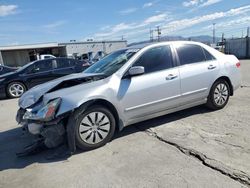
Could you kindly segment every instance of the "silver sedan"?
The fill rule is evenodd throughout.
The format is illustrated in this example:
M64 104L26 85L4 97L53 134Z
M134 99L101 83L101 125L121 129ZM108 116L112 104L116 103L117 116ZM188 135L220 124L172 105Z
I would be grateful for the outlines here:
M238 59L232 55L225 55L204 44L193 42L184 41L182 42L166 42L140 46L136 46L116 51L107 56L90 67L82 73L78 74L73 74L38 86L28 91L20 98L19 103L20 108L17 114L17 121L25 127L31 133L40 136L47 147L52 148L58 146L66 136L71 151L74 152L77 146L83 150L93 149L102 146L111 140L116 129L121 131L125 126L195 106L204 104L211 109L216 110L222 109L228 102L229 98L240 85L240 64Z

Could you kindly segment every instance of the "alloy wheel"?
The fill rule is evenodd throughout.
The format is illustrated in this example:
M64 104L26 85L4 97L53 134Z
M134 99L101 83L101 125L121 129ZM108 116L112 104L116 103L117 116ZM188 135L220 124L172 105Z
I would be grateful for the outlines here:
M219 106L223 106L226 102L229 96L229 94L228 87L223 83L221 83L217 85L214 91L214 100L215 104Z
M92 112L88 114L85 116L84 117L80 123L79 130L80 137L85 143L90 144L95 144L99 143L107 137L110 131L111 125L110 119L109 119L107 115L102 112L96 111L97 112Z
M9 93L14 97L19 97L24 93L25 89L21 84L15 83L16 84L12 84L9 88Z

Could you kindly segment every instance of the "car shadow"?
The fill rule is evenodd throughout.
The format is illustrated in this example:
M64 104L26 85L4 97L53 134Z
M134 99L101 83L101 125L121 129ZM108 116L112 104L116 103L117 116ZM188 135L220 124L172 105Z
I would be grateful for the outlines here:
M47 156L52 155L56 150L43 150L37 154L23 157L17 157L16 154L17 152L22 150L24 146L30 143L30 138L24 134L22 132L21 128L15 128L8 131L0 132L0 171L11 169L21 169L34 163L49 163L67 160L69 156L55 158L52 160L48 160ZM209 113L211 111L201 106L195 107L190 109L181 111L171 114L166 115L146 121L142 122L126 127L123 131L116 133L116 134L113 140L118 139L123 137L137 132L144 131L150 128L156 127L184 118L194 115L199 114ZM78 151L73 155L76 155L92 151Z
M0 98L0 102L2 100L7 100L9 98L1 96Z

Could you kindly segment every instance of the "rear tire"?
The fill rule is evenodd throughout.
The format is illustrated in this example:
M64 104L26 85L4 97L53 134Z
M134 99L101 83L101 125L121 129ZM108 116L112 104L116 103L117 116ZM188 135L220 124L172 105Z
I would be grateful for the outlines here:
M76 135L75 133L76 145L77 147L83 150L89 150L101 147L102 146L109 142L112 138L114 134L116 125L115 119L112 113L106 108L102 106L96 105L90 107L76 118Z
M214 110L218 110L224 108L228 102L230 95L230 89L229 85L226 80L220 79L219 78L213 85L210 91L207 102L206 106L210 109Z
M18 98L22 96L26 90L27 90L25 85L23 83L19 82L14 82L10 83L7 87L7 92L6 90L8 97L13 98Z

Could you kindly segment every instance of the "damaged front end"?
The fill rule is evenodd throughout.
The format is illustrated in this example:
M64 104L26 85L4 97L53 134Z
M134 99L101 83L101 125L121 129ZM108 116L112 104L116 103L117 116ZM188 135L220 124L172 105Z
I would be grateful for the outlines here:
M92 95L94 95L97 87L101 92L106 82L102 80L107 77L103 74L98 73L94 74L80 74L75 74L60 78L37 86L25 92L19 100L19 106L20 108L17 113L16 119L19 124L29 133L36 136L39 143L38 145L43 144L48 148L55 148L66 142L69 147L70 153L74 153L76 149L75 142L75 118L72 113L81 107L84 108L87 104Z
M24 109L20 108L17 113L16 119L19 124L22 125L23 130L30 134L35 135L35 139L33 143L27 147L25 147L24 151L20 153L20 156L28 155L33 153L38 147L55 148L61 145L65 142L66 138L66 127L69 115L70 114L65 114L55 117L57 111L61 102L61 98L56 98L58 99L51 100L48 104L44 105L40 102L32 108Z

